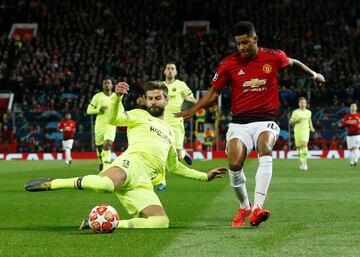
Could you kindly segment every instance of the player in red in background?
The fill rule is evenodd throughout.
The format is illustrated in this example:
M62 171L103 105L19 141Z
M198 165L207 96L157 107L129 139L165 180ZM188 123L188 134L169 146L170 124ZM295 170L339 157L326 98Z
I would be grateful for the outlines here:
M71 165L72 160L71 155L71 150L73 145L75 132L76 132L76 123L75 121L71 119L71 113L66 113L65 115L65 119L61 120L58 125L58 130L63 133L63 142L62 140L63 149L65 152L65 165L68 167L72 166Z
M349 158L351 167L355 167L357 165L359 153L360 143L360 115L357 111L357 104L353 102L350 106L350 113L345 115L341 125L344 127L347 127L347 137L346 139L347 143L347 147L350 151Z
M236 24L234 30L234 37L238 51L228 56L220 62L212 82L212 87L192 108L175 114L175 116L188 118L193 116L197 110L214 102L223 88L230 85L231 91L233 117L226 136L227 143L226 150L228 155L230 184L234 188L240 203L240 208L232 223L232 226L245 226L248 215L250 217L250 226L256 226L269 218L270 212L263 207L272 175L272 150L280 131L280 127L274 122L278 115L278 109L279 105L277 73L280 68L292 68L313 79L318 84L322 86L325 82L325 78L297 60L288 58L283 51L257 47L258 38L253 24L247 21L243 21ZM250 152L254 147L258 154L259 164L255 179L255 192L253 206L249 201L245 183L246 179L243 169L244 162Z

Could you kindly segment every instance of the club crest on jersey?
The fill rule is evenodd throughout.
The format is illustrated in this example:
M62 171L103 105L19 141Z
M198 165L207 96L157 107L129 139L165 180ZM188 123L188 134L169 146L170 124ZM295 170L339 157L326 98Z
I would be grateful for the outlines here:
M257 78L253 79L252 79L244 82L242 86L244 87L248 87L255 88L260 86L265 85L267 80L266 79L260 80Z
M240 75L244 75L245 73L242 69L236 74Z
M213 77L212 81L216 81L218 78L218 73L215 73L214 77Z
M263 69L264 73L268 73L267 74L271 72L272 70L272 66L269 64L265 64L263 67Z

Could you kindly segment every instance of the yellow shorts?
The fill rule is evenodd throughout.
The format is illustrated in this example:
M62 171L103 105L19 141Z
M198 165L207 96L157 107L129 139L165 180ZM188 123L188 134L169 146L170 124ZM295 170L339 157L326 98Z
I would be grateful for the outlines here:
M184 140L185 134L184 124L183 123L179 123L175 125L174 124L170 124L171 128L173 129L174 133L175 140L174 143L176 149L183 149Z
M151 205L155 205L163 207L160 200L156 194L153 189L153 185L149 174L151 174L151 170L147 164L147 161L140 155L134 153L132 154L123 154L115 159L112 163L107 169L114 166L119 167L125 171L127 175L126 179L123 186L115 192L118 198L123 206L127 211L131 215L137 217L143 209ZM103 170L99 175L103 172Z
M95 145L97 145L98 146L103 144L105 140L111 140L113 143L115 138L116 132L116 126L108 125L105 127L99 128L95 128Z
M303 142L309 142L310 131L303 131L301 132L294 132L295 143L296 147L298 147L302 146Z

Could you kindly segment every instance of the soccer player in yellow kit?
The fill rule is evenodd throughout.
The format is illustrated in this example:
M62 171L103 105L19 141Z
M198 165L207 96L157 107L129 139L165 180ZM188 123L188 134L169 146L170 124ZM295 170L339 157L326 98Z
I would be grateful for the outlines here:
M290 123L294 125L294 132L295 144L297 149L299 161L299 166L300 170L308 170L307 159L308 148L308 144L310 132L315 132L312 122L311 117L312 114L310 110L306 109L307 105L307 101L305 97L300 97L298 100L299 108L294 111L293 112L290 119Z
M111 161L111 148L115 138L116 132L116 126L111 125L108 123L109 113L108 109L110 104L110 99L113 94L112 90L113 86L111 79L107 78L103 80L102 87L103 91L94 95L90 103L87 108L87 114L90 115L96 114L95 129L95 142L97 154L98 159L100 164L99 167L99 171L100 171L110 165Z
M163 177L166 169L170 172L188 178L201 181L210 181L226 172L226 168L217 168L205 173L187 167L178 161L175 147L173 143L173 133L171 127L163 120L164 110L167 103L167 88L163 82L149 82L146 86L145 90L147 110L136 109L126 112L118 112L122 107L122 96L128 92L129 88L128 84L120 81L115 88L116 94L111 97L109 122L113 125L120 126L127 126L129 146L126 151L98 175L90 175L65 179L52 179L40 178L31 180L25 184L25 190L30 191L41 191L61 189L82 189L110 193L114 192L124 207L134 218L127 220L120 220L118 227L123 228L168 228L169 220L161 203L153 188Z
M165 109L165 113L164 118L167 123L171 126L174 132L175 141L174 144L179 158L184 160L188 165L192 165L192 159L189 154L185 151L183 147L185 135L184 120L181 116L180 118L174 116L174 113L180 112L184 101L187 101L193 103L197 102L190 88L183 81L176 79L177 71L175 63L171 62L168 62L165 67L164 71L165 79L165 83L168 89L168 103ZM157 187L158 190L166 190L166 182L165 175L161 183Z

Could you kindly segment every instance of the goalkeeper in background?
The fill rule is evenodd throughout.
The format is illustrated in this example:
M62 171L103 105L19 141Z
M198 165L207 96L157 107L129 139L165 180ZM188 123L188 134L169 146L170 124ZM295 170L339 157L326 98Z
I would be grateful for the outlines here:
M110 104L110 98L113 94L112 90L113 86L111 79L105 78L102 83L102 91L94 95L90 103L87 108L87 114L90 115L96 114L95 127L95 143L96 147L97 157L99 161L99 171L109 166L111 162L111 151L112 145L114 141L116 133L116 126L108 124L108 119L109 113L108 108Z
M116 85L115 90L116 94L111 96L109 123L113 125L127 127L129 145L126 151L120 156L116 158L112 164L98 175L93 175L64 179L53 179L40 178L31 180L25 184L25 189L29 191L43 191L69 188L70 189L90 190L98 192L114 192L128 213L135 217L129 220L120 220L118 228L169 228L169 219L158 197L152 187L161 181L166 169L170 172L188 178L201 181L210 181L226 172L226 168L217 168L205 173L187 167L178 161L175 147L172 128L163 120L164 110L168 100L167 96L168 90L164 82L149 82L145 88L147 110L137 109L126 112L119 111L124 109L121 102L123 95L128 93L129 87L127 83L121 82ZM82 228L89 227L83 223Z
M307 101L305 97L299 97L298 102L299 108L293 111L290 120L290 124L294 125L294 133L295 143L297 150L299 161L299 166L300 170L308 170L307 159L308 150L308 146L310 131L315 132L312 122L311 118L312 114L310 110L307 109Z

